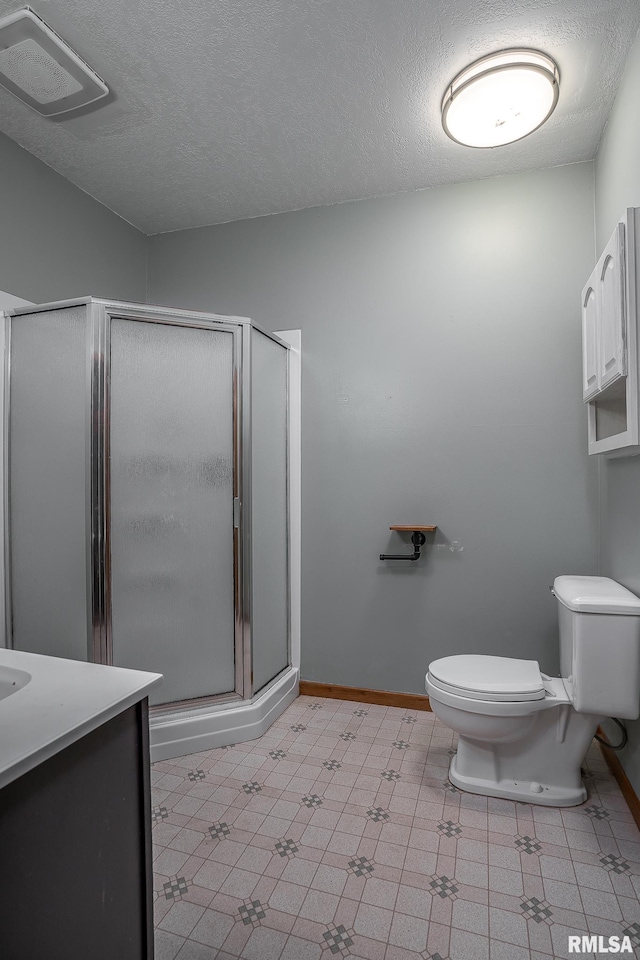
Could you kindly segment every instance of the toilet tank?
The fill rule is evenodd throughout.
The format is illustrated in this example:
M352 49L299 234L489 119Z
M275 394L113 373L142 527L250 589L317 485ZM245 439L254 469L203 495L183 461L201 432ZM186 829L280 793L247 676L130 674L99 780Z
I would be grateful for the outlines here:
M576 712L630 719L636 719L640 712L640 599L615 581L602 577L578 577L562 576L555 579L553 589L558 602L561 673Z

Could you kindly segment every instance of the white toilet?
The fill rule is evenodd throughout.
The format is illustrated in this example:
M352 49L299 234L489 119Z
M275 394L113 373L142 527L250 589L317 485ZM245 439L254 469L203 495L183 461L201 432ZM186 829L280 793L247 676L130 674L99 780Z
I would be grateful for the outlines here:
M552 590L558 602L561 678L550 678L540 672L537 661L478 655L450 656L431 662L425 683L433 713L459 734L458 749L450 764L449 777L453 784L469 792L554 806L568 806L583 803L587 795L580 773L581 763L602 718L609 716L633 720L640 714L640 599L616 582L604 577L556 577Z

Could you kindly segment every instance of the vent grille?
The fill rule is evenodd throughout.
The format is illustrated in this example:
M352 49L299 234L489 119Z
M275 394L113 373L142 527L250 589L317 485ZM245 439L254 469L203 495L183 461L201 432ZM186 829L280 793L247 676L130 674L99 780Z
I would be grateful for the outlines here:
M33 39L26 39L0 52L0 72L40 104L47 104L67 97L82 90L82 85L38 44Z
M65 41L28 7L0 19L0 84L22 101L44 116L54 116L73 111L105 98L110 93L107 85Z

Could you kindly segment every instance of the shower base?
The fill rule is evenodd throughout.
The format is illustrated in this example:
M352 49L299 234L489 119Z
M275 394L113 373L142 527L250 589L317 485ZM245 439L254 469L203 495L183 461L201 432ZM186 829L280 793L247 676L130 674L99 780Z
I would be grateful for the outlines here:
M258 738L262 735L299 694L299 669L291 666L249 701L235 701L177 712L158 713L150 718L150 746L152 762L168 759Z

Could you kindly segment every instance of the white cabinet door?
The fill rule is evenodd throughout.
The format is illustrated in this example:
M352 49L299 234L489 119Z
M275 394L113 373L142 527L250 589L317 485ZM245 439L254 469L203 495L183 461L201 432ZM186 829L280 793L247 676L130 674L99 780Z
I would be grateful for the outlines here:
M598 321L597 298L597 278L598 268L596 267L584 288L582 294L582 338L583 360L583 400L587 401L599 391L598 372Z
M587 402L589 455L626 456L640 454L639 353L640 315L640 208L626 208L583 291L581 304L583 351L583 399Z
M597 268L597 290L598 310L600 321L600 334L598 347L599 359L599 385L601 389L626 375L625 340L624 244L624 223L619 223L600 259Z

